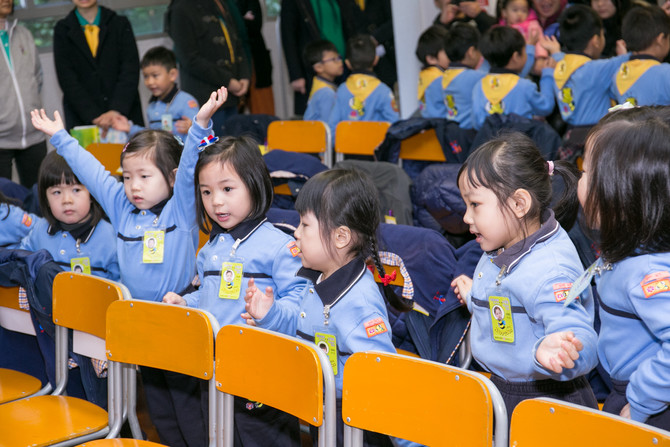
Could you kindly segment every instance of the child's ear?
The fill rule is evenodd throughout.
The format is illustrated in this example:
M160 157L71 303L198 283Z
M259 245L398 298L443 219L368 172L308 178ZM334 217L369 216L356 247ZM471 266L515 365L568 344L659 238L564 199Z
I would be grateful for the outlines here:
M510 204L513 212L516 217L520 219L526 216L527 213L529 212L532 205L532 197L526 189L520 188L515 191L510 198Z
M429 65L437 65L438 61L436 57L431 55L426 55L426 64Z
M175 82L177 80L178 74L178 70L175 68L173 68L168 71L168 75L171 82Z
M352 70L350 61L347 59L345 59L345 64L349 70Z
M347 247L351 243L352 239L351 229L346 226L340 226L334 230L333 241L337 249L342 249Z
M170 188L173 188L174 186L175 181L177 172L178 169L176 168L174 169L173 169L170 176L170 180L169 182Z

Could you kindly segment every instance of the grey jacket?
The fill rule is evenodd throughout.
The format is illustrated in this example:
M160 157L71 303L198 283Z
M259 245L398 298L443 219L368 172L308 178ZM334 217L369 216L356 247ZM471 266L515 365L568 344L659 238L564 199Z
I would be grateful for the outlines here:
M4 50L0 48L0 112L0 149L24 149L45 139L45 135L32 126L30 118L30 110L42 107L41 89L42 85L42 71L37 50L31 33L22 25L18 25L16 20L12 21L7 20L7 29L9 36L11 59L11 65Z

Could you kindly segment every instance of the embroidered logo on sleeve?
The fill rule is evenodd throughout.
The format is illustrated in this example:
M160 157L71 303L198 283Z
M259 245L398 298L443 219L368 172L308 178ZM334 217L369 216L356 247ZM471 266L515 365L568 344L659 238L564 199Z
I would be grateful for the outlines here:
M564 301L567 297L571 287L572 287L572 283L554 283L553 286L553 291L555 298L556 302L560 302Z
M32 223L32 217L28 214L27 213L23 215L22 220L22 224L27 227L30 227Z
M292 241L287 244L287 248L288 248L292 256L294 257L298 256L301 252L300 248L297 245L295 241Z
M365 330L368 338L387 332L387 328L385 323L382 318L379 317L364 323Z
M188 103L188 107L191 108L197 108L198 106L197 102L194 100L189 100Z
M666 271L660 271L655 273L645 276L640 284L645 297L648 298L662 292L670 292L670 272Z

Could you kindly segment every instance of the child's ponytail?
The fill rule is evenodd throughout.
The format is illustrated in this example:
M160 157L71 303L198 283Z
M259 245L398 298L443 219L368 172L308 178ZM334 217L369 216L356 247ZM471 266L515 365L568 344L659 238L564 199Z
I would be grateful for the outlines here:
M549 175L557 174L562 178L563 182L562 192L558 198L554 196L552 201L553 203L551 207L554 211L556 219L565 230L568 232L576 220L579 208L579 203L577 193L577 187L579 179L579 172L574 164L563 160L558 161L551 161L547 162ZM552 183L554 193L558 191L555 179Z
M383 293L389 304L395 309L400 312L406 312L412 310L413 306L413 302L396 294L392 286L389 284L382 283ZM382 280L386 279L386 273L382 263L379 257L375 235L371 235L369 238L369 244L371 252L371 256L374 264Z

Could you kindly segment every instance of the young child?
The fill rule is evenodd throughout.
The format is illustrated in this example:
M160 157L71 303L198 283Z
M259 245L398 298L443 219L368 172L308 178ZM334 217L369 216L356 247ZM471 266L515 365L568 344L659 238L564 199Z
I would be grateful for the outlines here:
M527 44L535 45L535 55L536 59L548 57L548 53L539 43L539 39L543 33L542 28L537 19L537 16L534 10L529 8L529 2L526 0L503 0L497 4L499 8L499 25L506 25L514 28L520 31Z
M482 59L482 55L478 48L480 36L479 31L471 25L463 23L455 23L451 28L446 40L446 52L450 62L449 68L445 70L442 79L443 96L446 108L446 119L459 123L460 127L467 129L473 128L472 113L473 90L485 75L488 70L488 66L482 70L477 69Z
M606 400L603 410L668 430L670 425L668 381L670 366L667 353L669 344L667 321L670 274L670 215L667 204L670 199L670 112L667 107L623 110L608 115L593 129L586 141L583 173L579 183L578 192L589 227L599 230L599 246L601 257L593 267L599 296L601 326L598 343L599 360L612 378L613 390Z
M622 32L627 49L632 52L630 60L622 64L613 79L611 90L618 104L627 101L634 105L670 105L670 64L662 63L670 49L670 19L660 7L653 5L635 7L626 14L623 21Z
M309 66L310 64L316 74L313 79L306 110L303 117L304 120L314 120L327 121L334 106L336 97L336 88L335 79L343 74L343 62L335 46L332 42L325 40L318 40L307 45L304 50L304 58Z
M472 278L462 275L451 282L455 292L473 314L471 331L472 353L477 362L493 375L491 379L501 392L510 416L520 400L542 396L552 397L596 408L597 403L585 375L597 365L596 343L598 338L592 327L594 307L592 297L586 294L568 306L563 306L568 290L583 270L577 251L559 221L569 225L575 218L577 210L576 193L577 169L566 161L546 162L532 141L521 133L509 133L485 143L469 156L459 172L458 185L467 207L464 219L484 252ZM566 183L564 191L553 211L550 207L552 192L550 176L558 173ZM499 325L494 312L496 306L501 306L504 317L504 328Z
M333 136L338 122L346 120L377 121L387 121L393 123L399 119L398 109L392 91L375 76L372 71L377 62L378 58L375 52L375 43L371 35L359 35L347 40L347 58L345 62L352 73L342 85L337 89L335 106L331 112L328 122Z
M560 46L554 38L541 41L557 62L553 75L553 88L561 116L570 128L581 126L592 126L606 114L611 104L609 91L613 76L619 67L630 56L626 54L610 59L598 60L604 47L604 33L601 19L590 7L582 5L573 5L562 13L559 20L560 40L566 50L566 54L560 53Z
M353 170L336 169L318 173L304 185L296 201L296 209L300 215L300 224L295 234L303 267L296 273L310 281L301 302L274 299L274 291L270 288L261 289L251 279L245 296L247 312L243 316L251 324L307 339L330 347L329 355L335 376L337 398L339 402L342 395L343 368L351 353L368 350L396 352L392 342L385 302L373 277L366 265L366 259L371 256L381 275L385 274L377 252L376 231L379 221L379 203L372 182L363 173ZM385 286L385 294L393 306L408 311L408 305L393 293L390 286ZM342 437L341 406L338 419L338 446ZM367 437L368 442L376 443Z
M528 62L527 49L524 38L518 30L507 26L499 26L491 29L485 33L481 40L480 47L482 54L491 66L490 73L483 78L473 90L473 127L478 130L484 123L487 116L494 114L515 114L528 118L535 116L547 116L553 109L554 105L553 92L551 86L551 69L547 68L543 69L540 81L540 89L531 81L519 76Z
M418 89L419 109L423 118L445 118L447 112L442 92L442 77L450 62L445 49L448 32L445 28L441 26L433 25L422 33L418 41L416 52L416 56L422 64L423 68L419 74Z
M306 281L294 274L301 267L295 240L268 222L265 216L272 202L272 182L257 145L252 139L227 137L209 146L201 153L195 169L196 209L200 229L210 236L209 242L198 252L197 267L201 285L197 291L181 296L175 293L167 293L162 301L208 310L215 316L221 326L243 322L240 316L244 309L244 294L247 281L254 281L260 288L272 288L279 302L290 301L295 308L304 293ZM236 400L236 435L244 445L270 445L269 439L276 445L300 445L299 426L297 419L266 405L260 406L241 398Z
M152 94L147 107L147 113L149 128L165 130L174 134L185 140L193 118L198 110L198 103L192 95L179 89L176 83L178 73L175 55L172 51L159 45L148 50L143 57L140 63L145 85ZM114 128L124 132L129 132L131 136L145 128L134 124L123 116L118 116L114 122Z
M67 271L79 271L117 281L120 276L116 248L116 233L111 225L102 218L104 213L97 201L91 197L86 187L82 185L64 159L53 150L45 158L40 167L38 182L38 193L41 213L45 218L38 218L29 234L22 240L20 248L32 251L46 249L52 256L55 262Z
M0 190L0 248L11 249L18 248L22 239L27 236L37 221L37 216L27 212L18 206L16 201L6 196Z

